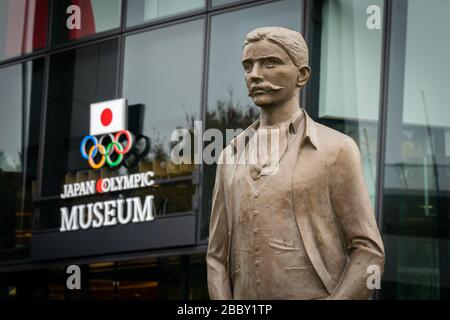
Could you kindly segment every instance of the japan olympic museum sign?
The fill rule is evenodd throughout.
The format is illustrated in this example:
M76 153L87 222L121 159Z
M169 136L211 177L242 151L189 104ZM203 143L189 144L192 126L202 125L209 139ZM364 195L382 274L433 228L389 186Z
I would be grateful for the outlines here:
M133 135L126 129L127 117L127 106L125 98L93 104L90 107L90 134L83 138L80 145L80 156L87 160L92 169L97 170L105 166L112 168L120 165L124 157L133 147ZM143 200L139 197L124 198L77 205L70 207L64 207L60 208L61 219L60 232L64 232L117 225L150 221L154 220L154 195L147 195ZM69 184L63 185L63 191L60 195L61 199L65 199L147 187L154 185L154 174L151 170L143 173L138 173ZM122 136L126 138L126 143L119 142Z

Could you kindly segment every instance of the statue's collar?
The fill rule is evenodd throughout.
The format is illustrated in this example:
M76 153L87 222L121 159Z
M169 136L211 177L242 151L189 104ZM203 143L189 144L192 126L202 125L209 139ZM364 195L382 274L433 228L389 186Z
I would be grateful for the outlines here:
M318 147L317 130L315 121L311 118L309 116L304 108L299 108L303 113L303 117L302 117L298 116L294 117L289 124L290 129L292 129L296 134L300 126L302 119L303 118L305 119L305 130L304 135L302 139L302 144L304 140L310 143L317 151ZM260 124L260 118L253 123L239 135L232 139L230 143L232 147L234 152L238 152L238 146L245 146L239 142L243 139L247 136L251 136L251 132L255 132L258 128Z

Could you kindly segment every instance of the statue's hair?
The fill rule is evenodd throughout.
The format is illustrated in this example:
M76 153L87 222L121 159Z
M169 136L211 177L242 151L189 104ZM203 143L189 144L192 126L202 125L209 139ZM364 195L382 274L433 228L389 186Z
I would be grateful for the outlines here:
M286 52L297 67L308 66L309 64L309 56L307 44L300 32L281 27L262 27L253 30L247 34L243 46L244 48L247 44L256 42L265 39L278 45Z

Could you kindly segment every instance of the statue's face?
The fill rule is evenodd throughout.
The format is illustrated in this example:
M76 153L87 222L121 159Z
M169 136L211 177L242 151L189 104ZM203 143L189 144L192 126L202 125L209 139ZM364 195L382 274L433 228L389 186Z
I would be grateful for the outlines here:
M249 93L253 101L257 106L264 107L268 107L281 104L290 99L293 95L297 94L298 83L300 74L299 69L292 61L286 52L278 45L265 39L257 42L247 44L244 48L242 61L245 72L245 78Z

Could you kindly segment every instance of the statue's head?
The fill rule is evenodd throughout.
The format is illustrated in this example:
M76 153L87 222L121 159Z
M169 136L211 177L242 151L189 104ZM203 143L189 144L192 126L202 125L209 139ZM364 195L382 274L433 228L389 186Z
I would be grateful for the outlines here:
M279 105L286 101L299 94L299 90L306 84L310 76L310 72L308 52L308 48L303 37L299 32L280 27L263 27L254 30L247 34L243 47L243 57L242 62L245 72L245 79L249 91L249 95L255 104L261 107L267 107Z

